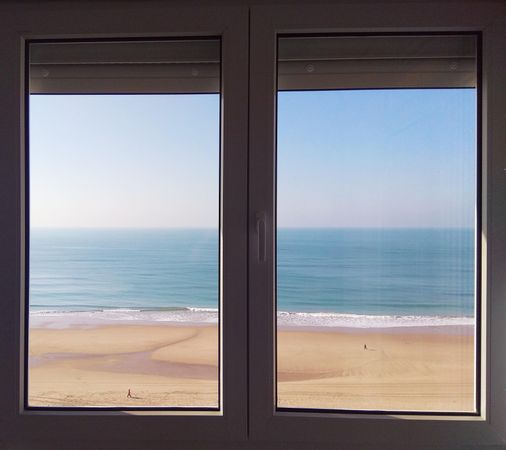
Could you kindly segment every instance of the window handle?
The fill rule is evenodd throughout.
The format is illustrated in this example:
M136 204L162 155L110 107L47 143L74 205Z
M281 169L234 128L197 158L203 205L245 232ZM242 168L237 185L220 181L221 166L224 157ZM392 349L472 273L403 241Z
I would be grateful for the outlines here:
M257 242L258 246L257 251L257 256L258 262L262 263L266 261L266 217L265 213L257 213L256 218L256 224Z

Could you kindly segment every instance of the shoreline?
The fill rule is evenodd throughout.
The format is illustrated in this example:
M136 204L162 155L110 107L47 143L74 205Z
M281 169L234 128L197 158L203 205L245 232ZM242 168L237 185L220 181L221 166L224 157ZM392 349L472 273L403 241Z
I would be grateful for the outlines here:
M278 331L284 331L326 333L370 334L378 334L382 333L387 334L451 334L474 335L475 329L475 325L429 325L407 326L383 327L348 327L338 326L334 327L328 326L321 327L315 326L284 326L278 326Z
M375 334L379 333L392 334L451 334L474 335L476 326L464 324L465 325L429 325L382 327L321 326L307 325L278 325L278 331L295 332L334 333L365 334ZM114 320L116 321L103 322L98 324L82 323L69 323L62 326L51 326L54 324L49 321L36 325L30 324L28 329L54 329L62 330L74 328L84 330L106 327L150 326L157 327L168 327L185 328L190 327L194 328L215 327L217 323L196 322L144 321L133 322Z
M51 327L58 328L81 327L94 327L98 325L122 325L126 324L182 326L198 326L217 325L219 316L218 311L208 308L191 308L155 310L127 309L112 309L81 311L38 310L30 311L29 318L29 328L38 328ZM362 329L387 329L401 328L405 330L409 328L447 328L451 330L457 327L467 328L475 326L475 318L471 316L415 315L374 315L342 313L314 312L291 312L279 311L276 318L279 329L306 329L313 328L317 330Z

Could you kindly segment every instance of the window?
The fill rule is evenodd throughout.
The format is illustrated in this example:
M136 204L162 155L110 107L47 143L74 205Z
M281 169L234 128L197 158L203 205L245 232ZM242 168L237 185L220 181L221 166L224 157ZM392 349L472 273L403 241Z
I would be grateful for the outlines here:
M218 1L203 6L145 2L50 5L43 2L28 7L8 3L2 7L3 36L0 55L5 76L2 83L1 176L0 291L3 299L0 379L5 390L0 412L1 444L8 447L68 448L75 444L140 448L170 444L177 448L257 448L275 445L294 447L414 448L503 445L506 419L503 375L505 371L504 284L506 216L503 206L506 89L503 84L506 49L503 4L469 1L464 5L439 0L436 14L423 2L369 4L332 2L320 6L306 3L225 5ZM205 122L196 103L189 115L177 114L177 132L184 132L186 118L199 120L187 141L213 140L209 173L176 171L186 193L213 173L200 198L215 198L199 205L193 218L204 215L214 222L211 287L216 305L209 317L219 325L216 335L204 340L217 359L209 396L180 401L173 395L149 404L133 404L137 388L122 380L103 390L95 383L91 406L83 396L72 405L62 394L66 387L48 378L58 396L41 404L34 394L41 388L26 362L38 339L31 325L50 320L44 302L41 270L49 264L43 246L51 237L25 226L37 223L72 225L92 216L92 208L103 208L95 217L163 217L172 180L154 176L138 190L132 177L115 187L139 194L136 210L128 211L120 194L112 202L86 201L87 190L55 190L53 198L62 206L65 194L82 195L82 207L68 215L51 206L50 183L59 183L64 172L76 171L66 182L77 188L83 167L104 169L101 192L128 172L127 160L69 162L69 150L58 160L63 172L38 152L36 139L51 130L55 146L45 151L54 154L72 128L85 123L68 120L71 114L83 113L95 102L88 116L105 130L102 136L114 136L114 120L104 116L108 102L122 101L121 115L144 108L146 119L154 108L142 101L172 100L180 102L212 99L212 138L205 137ZM431 292L431 301L453 294L440 314L416 311L408 315L434 323L435 316L458 321L456 335L434 333L436 343L381 328L372 340L348 333L352 358L373 358L379 349L391 354L394 340L402 353L388 369L387 385L365 401L363 377L354 375L356 396L340 395L321 374L342 359L342 335L283 327L324 315L332 322L337 314L378 316L371 306L395 300L391 314L379 311L391 321L406 314L405 292L416 298ZM131 155L136 174L160 171L168 154L156 151L153 140L158 130L169 131L160 115L149 120L149 147ZM343 286L364 301L362 311L307 310L309 290L317 293L311 301L324 303L323 292L343 291L342 277L356 281ZM382 157L365 165L353 162L375 156L367 153L366 138L384 142L386 133L391 141L418 142L420 151L387 159L390 147L374 145ZM83 239L99 242L148 242L124 229L109 236L66 236L62 247L83 247ZM439 404L418 402L421 394L434 399L445 387L433 382L429 354L436 360L437 374L452 366L451 386ZM66 270L82 278L86 260L73 252L56 255L58 277ZM74 374L72 394L89 386L93 356ZM134 253L119 258L123 264L139 262L148 280L163 259L142 260ZM111 279L126 275L112 262L104 271L94 271L89 279L102 280L111 294ZM104 337L79 328L54 331L80 333L97 354L106 347ZM381 224L382 232L362 234L357 229L341 234L320 227L352 226ZM126 148L135 143L138 120L117 134ZM308 275L311 251L324 239L314 277ZM308 359L298 355L312 353L321 373L306 378ZM149 340L149 326L127 336L132 344ZM405 344L420 358L412 371L406 370ZM326 150L331 131L348 140L347 150L337 144ZM202 46L195 54L190 42L220 46L210 60ZM354 258L350 267L338 257L349 247ZM193 237L182 243L182 252L196 251ZM72 343L55 338L54 354ZM186 359L203 357L187 347L181 353ZM164 181L164 195L146 189ZM115 389L124 396L116 403L106 393ZM401 390L408 393L402 405L392 396ZM148 301L154 297L153 284L142 290ZM353 190L358 179L361 188L372 182L376 189ZM394 268L404 274L392 288ZM404 196L427 199L426 203L404 201ZM71 361L57 353L58 368ZM167 104L163 114L172 115L176 103ZM156 194L157 210L145 211ZM152 247L162 254L165 248L159 239ZM192 153L191 168L199 166L198 154ZM176 289L166 278L163 293ZM405 229L421 222L425 230ZM187 64L199 65L198 71L187 71ZM174 257L176 241L170 241L170 254ZM442 335L448 350L440 353ZM323 334L329 341L313 344ZM46 167L50 176L37 178ZM429 381L422 390L413 384Z
M250 101L250 207L256 212L257 238L250 238L250 322L255 324L250 333L250 369L251 409L258 420L253 423L252 436L312 443L316 436L345 446L386 447L421 446L480 442L471 429L486 429L502 417L494 405L496 371L494 345L500 347L500 325L493 326L494 292L490 262L498 245L490 228L490 147L483 141L490 137L491 116L486 111L488 62L480 72L481 48L484 62L491 50L486 43L495 32L472 24L472 18L461 28L456 21L444 31L427 28L432 21L421 5L398 8L391 4L368 8L368 20L363 21L363 5L317 9L308 5L297 8L255 8L252 17L251 66L256 69L249 89L256 94ZM357 350L346 356L336 342L346 338L327 331L319 341L307 328L290 331L285 326L335 320L336 310L303 310L322 301L323 293L345 292L334 271L337 266L349 292L359 293L363 283L382 283L382 275L389 272L383 246L376 246L372 253L382 264L373 266L370 256L362 260L360 254L380 242L387 243L387 235L371 233L368 241L356 231L330 239L328 230L307 230L305 236L298 230L284 228L292 224L309 227L335 226L337 220L349 227L372 215L382 227L395 217L388 204L387 186L402 177L409 189L428 173L427 166L416 164L424 172L410 174L407 166L385 177L387 160L379 144L374 147L382 155L374 165L369 159L353 166L354 157L368 148L352 146L375 137L384 142L376 131L387 123L387 109L393 105L393 96L412 95L413 83L424 89L415 107L420 107L436 86L438 93L469 94L469 122L461 122L460 129L469 136L467 173L475 182L454 176L457 165L444 179L444 183L458 182L467 193L466 226L475 231L466 231L459 264L467 260L473 272L472 247L482 256L483 270L461 279L470 294L457 315L475 321L478 339L473 343L471 330L466 356L458 350L467 381L455 389L470 401L437 406L417 405L415 388L410 406L409 372L401 356L395 365L401 374L396 391L406 396L403 403L389 395L380 395L388 390L385 377L378 382L376 393L365 385L363 372L345 361L371 356L379 341L390 339L380 329L374 343L356 339L357 331L345 335ZM432 205L448 204L440 209L442 216L460 221L464 216L454 208L465 197L436 198ZM463 36L477 30L476 73L473 68L472 46L458 44L459 52L451 51L452 37ZM449 67L447 58L467 59L457 76L435 69L434 63ZM345 245L355 246L356 265L343 261ZM366 104L380 94L384 96L374 114L366 110ZM414 212L420 224L430 216L418 206ZM440 13L452 22L451 9L441 5ZM439 175L429 178L429 189L433 189L441 179ZM364 288L373 305L380 295ZM396 211L410 206L397 196ZM420 264L421 253L413 252L411 265ZM481 203L483 224L475 229L481 213L474 208ZM329 376L341 370L340 363L347 379ZM326 312L328 317L310 317L313 312ZM421 69L415 77L408 72L416 65ZM473 77L482 90L472 91ZM375 181L374 189L364 190L364 185ZM388 54L380 54L383 41L392 40L383 48ZM403 165L403 159L398 155L393 165ZM384 371L387 365L379 359L376 364ZM420 136L435 133L418 128ZM428 54L411 58L423 48ZM362 113L346 118L361 106ZM375 211L371 199L383 206ZM438 39L436 54L430 42ZM463 169L464 154L456 160ZM351 270L358 270L362 274L352 278ZM392 294L392 289L383 284L384 292ZM376 277L362 275L370 269ZM421 359L426 348L416 351ZM407 213L396 217L408 220ZM403 107L403 120L409 108ZM438 284L433 277L431 289ZM348 148L339 146L344 139ZM336 345L326 343L335 339Z
M220 42L216 39L158 41L29 43L30 67L29 135L29 259L27 395L27 407L151 407L219 409L219 220Z
M277 156L277 278L277 406L282 409L333 410L474 413L479 411L477 382L480 296L477 279L481 252L475 248L481 237L477 183L478 149L476 143L476 35L376 35L346 36L278 37Z

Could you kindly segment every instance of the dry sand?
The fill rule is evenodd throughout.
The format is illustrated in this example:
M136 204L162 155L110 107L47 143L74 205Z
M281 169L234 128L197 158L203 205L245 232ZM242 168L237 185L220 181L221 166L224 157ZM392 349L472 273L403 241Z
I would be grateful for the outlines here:
M314 332L286 331L279 334L278 349L278 405L282 407L306 407L321 408L441 411L474 411L474 338L469 329L460 334L448 329L408 329L342 332Z
M376 330L343 329L339 330L294 329L280 331L278 343L278 405L288 407L404 410L473 411L474 381L474 337L468 328L418 329ZM174 326L157 325L112 325L89 328L58 329L36 328L30 330L29 403L33 406L183 406L216 407L218 403L217 328L213 326ZM131 389L132 398L127 398L127 389Z

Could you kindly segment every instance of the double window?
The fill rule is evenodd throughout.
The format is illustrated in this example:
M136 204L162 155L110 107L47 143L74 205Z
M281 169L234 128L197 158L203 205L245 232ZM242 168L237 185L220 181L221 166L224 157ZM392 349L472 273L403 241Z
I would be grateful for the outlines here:
M388 27L381 17L366 27L357 19L355 7L333 6L328 11L315 7L268 7L205 9L136 9L142 27L104 32L111 16L73 31L60 24L54 32L51 23L71 13L62 12L23 39L24 112L18 154L22 163L19 233L10 245L20 257L17 321L19 365L8 369L18 388L19 415L5 415L12 431L28 429L27 439L53 439L58 426L63 439L115 439L120 428L127 439L135 439L138 423L151 439L340 441L344 445L400 445L415 431L419 445L496 442L502 430L499 370L505 364L496 311L501 311L500 278L489 264L505 264L489 247L498 240L500 214L490 189L497 185L493 166L502 137L493 119L501 107L490 95L491 85L503 96L491 55L498 59L501 30L491 32L483 25L495 15L492 7L472 25L452 22L452 7L441 12L447 27L421 16L417 6L390 10ZM137 425L128 430L123 425L132 419ZM92 435L99 424L101 436Z

